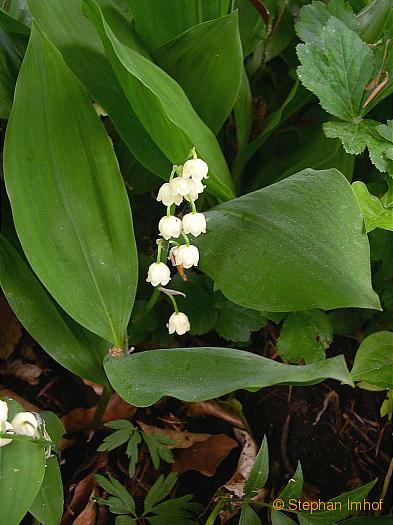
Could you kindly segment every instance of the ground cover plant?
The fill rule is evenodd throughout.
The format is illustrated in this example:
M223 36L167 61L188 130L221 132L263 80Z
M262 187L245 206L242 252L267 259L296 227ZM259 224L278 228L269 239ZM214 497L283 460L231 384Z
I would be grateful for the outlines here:
M36 524L49 525L114 524L375 525L392 523L393 304L393 1L385 0L2 0L0 8L0 120L1 125L0 332L0 525Z

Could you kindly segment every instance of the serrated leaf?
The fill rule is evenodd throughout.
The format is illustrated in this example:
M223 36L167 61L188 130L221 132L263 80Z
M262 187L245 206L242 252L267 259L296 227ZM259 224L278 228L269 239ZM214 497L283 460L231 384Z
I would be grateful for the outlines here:
M135 502L133 498L126 488L117 480L109 474L109 479L101 475L97 474L96 479L99 485L107 492L116 497L109 497L106 501L110 506L115 508L117 513L130 513L135 515ZM119 500L117 504L115 500ZM112 512L116 512L113 509Z
M369 192L366 184L360 181L355 181L352 186L358 200L364 219L366 232L370 232L376 228L381 228L387 230L393 231L393 208L385 208L380 199Z
M111 451L127 442L130 437L130 433L129 430L119 430L114 432L105 438L103 442L97 449L98 452L105 451Z
M268 478L269 472L269 456L267 440L266 436L264 436L261 446L255 459L255 461L244 487L244 492L247 498L251 498L255 497L258 493L258 491L264 487Z
M358 123L338 122L331 122L324 123L323 128L327 137L332 138L339 138L341 141L346 152L350 154L359 155L365 150L369 141L369 134L368 129L363 122Z
M104 426L111 429L118 430L126 430L131 434L135 427L130 421L126 420L116 420L112 421L106 422Z
M292 363L296 363L302 361L309 363L325 359L325 350L328 349L333 339L333 331L331 323L327 314L319 310L312 310L310 311L289 313L284 322L281 331L280 336L277 342L277 348L281 356L286 360Z
M129 477L132 478L135 474L136 465L138 461L138 447L142 440L141 434L139 431L135 431L129 440L127 446L126 450L126 454L129 459L129 467L128 471L129 473Z
M144 503L144 515L152 511L155 505L156 505L166 497L168 496L176 483L177 477L175 473L170 473L168 476L160 475L149 491L145 498Z
M385 331L381 331L370 335L363 340L358 349L355 358L354 365L351 371L352 378L356 381L363 381L370 384L378 386L382 388L393 389L393 333Z
M154 468L157 470L160 464L160 458L169 463L173 463L174 459L171 450L168 449L168 445L172 445L173 441L165 436L155 435L149 434L142 431L142 437L146 444L149 450Z
M351 122L363 115L362 103L366 87L370 80L373 69L373 54L370 48L360 38L355 32L348 28L346 24L332 16L323 28L320 40L313 42L297 45L297 52L302 65L298 69L298 75L304 86L317 95L323 108L333 115L347 121Z

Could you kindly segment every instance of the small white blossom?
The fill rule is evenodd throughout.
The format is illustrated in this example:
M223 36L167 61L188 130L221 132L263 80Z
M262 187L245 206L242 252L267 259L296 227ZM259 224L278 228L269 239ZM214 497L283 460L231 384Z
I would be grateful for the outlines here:
M193 213L186 214L182 219L182 224L183 230L185 234L191 234L196 237L202 233L206 233L206 220L204 214L192 212Z
M36 418L33 413L29 412L20 412L15 415L11 422L15 434L25 435L27 436L34 437L37 435L38 423Z
M197 247L193 245L182 245L178 247L176 251L172 252L173 257L174 255L175 265L177 266L182 264L185 269L189 269L193 266L197 266L199 261L199 252Z
M13 430L12 424L7 421L1 421L0 424L0 429L1 433L6 433ZM0 447L4 446L12 442L12 439L0 438Z
M206 187L206 186L201 183L203 182L191 180L189 179L192 184L191 190L189 195L193 201L196 201L201 193L203 192Z
M182 228L182 223L180 219L174 216L165 216L160 219L159 224L159 231L163 238L167 240L171 238L177 238L180 236Z
M0 423L3 422L7 421L8 417L8 406L6 402L1 400L0 401Z
M170 271L167 265L162 262L155 262L150 265L148 271L148 276L146 281L150 283L155 287L159 285L165 286L171 279L170 275Z
M166 206L170 206L173 204L180 205L184 197L173 192L173 187L172 189L171 183L164 183L160 188L157 197L157 201L162 202Z
M192 180L180 177L175 177L170 183L169 182L172 193L175 195L183 197L188 195L194 191L195 191L193 182Z
M182 177L191 178L195 181L202 181L202 179L208 178L207 173L208 175L208 166L206 162L201 159L198 158L194 159L187 160L183 166Z
M167 326L169 334L177 333L179 335L183 335L190 330L190 323L187 315L181 312L178 313L174 312L169 319Z

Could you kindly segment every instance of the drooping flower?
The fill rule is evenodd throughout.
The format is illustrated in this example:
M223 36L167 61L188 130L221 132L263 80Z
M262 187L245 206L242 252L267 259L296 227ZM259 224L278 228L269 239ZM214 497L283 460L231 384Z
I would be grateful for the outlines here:
M165 286L171 279L170 275L170 271L167 265L162 262L155 262L150 265L148 271L148 275L146 281L150 283L155 287L159 285Z
M206 187L206 186L202 184L203 183L199 181L195 181L191 179L187 179L192 183L190 194L189 194L192 200L195 201L198 199L199 195L203 192Z
M206 162L201 159L197 158L192 158L194 159L187 160L183 166L182 177L187 178L191 178L195 181L202 181L202 179L208 178L208 166Z
M8 417L8 404L4 401L0 400L0 423L3 422L7 421Z
M169 334L177 333L179 335L183 335L190 330L190 323L188 318L186 314L179 312L178 313L174 312L170 317L167 326Z
M181 177L176 177L171 180L170 185L171 190L174 195L184 197L195 191L195 187L192 180Z
M177 193L174 193L172 188L171 183L164 183L160 188L157 197L157 201L162 202L166 206L170 206L174 204L180 205L183 199L183 197Z
M204 214L196 212L192 212L187 214L183 216L182 221L182 227L185 234L191 234L196 237L202 233L206 233L206 220Z
M172 251L171 255L174 257L175 263L176 266L181 265L187 270L193 266L197 266L199 261L199 251L197 247L193 245L182 245L178 246L176 250Z
M7 421L1 421L0 424L0 432L3 433L7 433L13 430L12 424ZM12 442L12 439L2 438L0 438L0 447L2 447Z
M158 227L159 227L159 231L163 238L167 240L171 238L177 238L180 236L182 228L182 223L180 219L174 216L170 215L171 216L165 216L160 219Z
M34 437L37 435L38 423L37 419L32 412L20 412L15 415L11 422L15 434L25 435L27 436Z

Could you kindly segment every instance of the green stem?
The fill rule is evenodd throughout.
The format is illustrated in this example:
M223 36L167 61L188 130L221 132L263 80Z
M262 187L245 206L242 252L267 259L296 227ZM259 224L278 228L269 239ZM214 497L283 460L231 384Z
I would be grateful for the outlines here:
M143 310L136 316L131 320L131 324L135 324L141 320L154 306L159 298L160 292L159 288L155 288L148 302Z
M112 387L104 387L104 389L98 404L93 418L92 425L95 430L101 426L102 419L108 404L113 391Z
M175 299L172 295L168 295L168 296L172 303L175 311L177 315L179 312L178 307Z
M189 194L188 199L190 203L191 207L193 213L197 213L197 211L196 206L194 201Z
M190 242L188 237L185 233L181 232L183 233L181 234L184 239L185 239L187 246L190 246Z
M225 503L223 498L220 498L216 504L212 512L208 518L205 524L206 525L214 525L215 521L223 507Z

